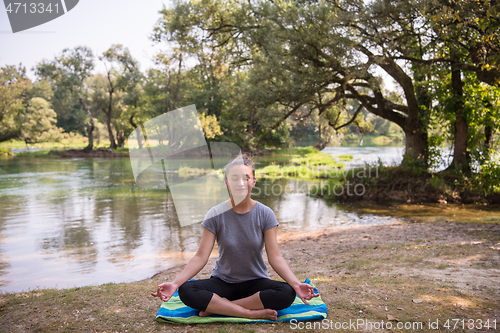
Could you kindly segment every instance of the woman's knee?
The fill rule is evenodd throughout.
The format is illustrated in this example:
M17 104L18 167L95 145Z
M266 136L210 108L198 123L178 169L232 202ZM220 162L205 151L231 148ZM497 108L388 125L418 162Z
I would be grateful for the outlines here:
M287 283L283 283L280 287L272 290L264 290L260 292L261 300L265 308L268 308L276 310L281 310L290 306L295 300L296 294L293 288Z
M196 295L198 289L195 283L192 283L196 281L187 281L178 288L178 291L179 297L183 303L191 307L196 304L196 299L197 299Z
M213 293L206 290L203 286L200 281L187 281L179 287L178 292L180 300L186 305L197 310L201 311L205 311L213 295Z
M283 296L283 301L286 305L284 308L288 307L294 302L296 297L296 293L294 289L288 284L287 283L284 287Z

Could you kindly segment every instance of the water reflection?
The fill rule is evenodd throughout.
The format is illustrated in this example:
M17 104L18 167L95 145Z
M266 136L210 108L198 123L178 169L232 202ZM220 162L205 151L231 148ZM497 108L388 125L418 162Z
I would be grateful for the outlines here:
M203 230L199 223L180 228L171 196L167 190L144 190L135 185L128 159L4 159L0 161L0 291L18 291L43 287L70 287L115 282L135 281L151 276L159 271L187 261L197 249ZM340 206L330 202L305 196L305 189L314 183L292 180L266 180L258 180L256 189L261 191L254 198L274 209L280 224L279 232L314 230L341 225L390 223L401 219L383 207L379 208L360 206Z

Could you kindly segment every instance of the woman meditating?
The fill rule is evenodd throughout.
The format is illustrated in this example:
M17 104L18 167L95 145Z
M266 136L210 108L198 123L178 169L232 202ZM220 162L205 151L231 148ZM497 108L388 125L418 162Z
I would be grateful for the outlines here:
M292 305L296 294L304 303L310 305L307 301L319 295L314 293L314 288L308 284L299 282L279 252L276 231L278 224L274 212L268 207L250 198L251 192L256 182L254 164L246 157L232 160L225 168L225 184L230 193L230 199L210 209L202 224L204 228L199 249L180 274L171 282L160 284L152 295L167 302L178 288L181 301L185 304L200 311L199 316L216 314L243 318L277 320L277 311ZM219 256L210 278L193 281L187 281L198 273L207 263L215 242L217 240ZM264 245L271 266L286 282L270 280L262 255Z

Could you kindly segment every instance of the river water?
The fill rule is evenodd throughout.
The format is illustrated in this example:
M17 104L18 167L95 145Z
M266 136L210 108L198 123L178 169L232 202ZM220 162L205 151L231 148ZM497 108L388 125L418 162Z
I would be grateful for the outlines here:
M148 190L136 187L128 158L102 159L12 158L0 158L0 292L14 292L45 288L63 288L106 283L135 281L149 277L160 271L187 261L196 251L203 230L199 223L180 227L171 195L166 189ZM463 220L500 222L499 210L473 207L428 205L416 206L379 206L362 202L348 205L341 205L304 195L309 187L318 183L295 180L261 180L257 180L255 199L272 208L280 224L279 232L305 231L337 226L386 224L412 219L433 220ZM385 151L374 149L349 149L356 162L358 157L377 156L384 163L397 163L403 148L389 147ZM331 155L340 155L348 153L332 147ZM263 158L262 163L270 162Z

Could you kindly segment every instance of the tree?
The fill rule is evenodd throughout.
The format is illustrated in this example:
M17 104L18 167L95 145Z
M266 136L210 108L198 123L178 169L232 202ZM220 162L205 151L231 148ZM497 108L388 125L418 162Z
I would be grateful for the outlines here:
M50 104L44 99L39 97L35 97L30 100L25 112L21 113L18 118L19 125L20 129L19 134L19 138L24 141L26 145L40 142L57 141L62 137L63 129L56 127L56 119L57 115L54 110L50 109Z
M51 61L43 60L35 66L35 72L39 79L45 79L51 84L54 94L52 101L52 106L57 115L57 125L62 128L67 132L78 132L85 136L89 133L86 128L89 120L89 116L88 112L84 110L80 102L80 98L85 100L85 96L83 83L86 78L90 77L91 73L94 68L94 57L91 49L84 46L79 46L72 49L64 49L61 54Z
M199 116L201 124L202 125L205 136L208 139L212 139L219 135L223 134L217 121L217 118L213 115L206 115L202 112Z
M206 46L227 48L228 52L232 52L231 65L248 68L252 88L246 100L258 104L265 109L272 110L272 105L277 103L281 107L268 128L255 141L258 146L265 137L304 105L311 105L311 109L318 109L321 115L343 99L354 99L359 101L365 109L398 124L407 134L406 154L415 158L427 158L427 143L424 118L418 104L412 79L387 53L377 54L377 43L383 43L384 36L371 34L383 23L387 27L388 22L382 22L383 16L371 10L361 1L340 2L300 2L296 1L252 2L231 1L223 3L187 3L177 2L169 17L165 14L167 26L174 27ZM407 102L405 106L393 102L383 94L379 80L370 70L378 65L391 75L402 86ZM188 9L190 14L183 18L181 27L173 14L187 13ZM335 112L329 122L333 124L339 117ZM172 38L177 35L170 29L164 29ZM356 114L349 120L354 122ZM338 107L339 112L346 110ZM343 126L337 123L333 126Z
M348 117L338 116L346 109L335 106L342 100L357 100L364 109L396 124L404 131L406 138L405 160L422 162L423 167L427 166L429 150L429 132L433 103L429 83L433 76L453 72L455 96L460 96L460 71L473 71L485 82L494 84L498 66L498 3L493 1L482 3L454 1L403 1L379 0L368 2L358 0L328 1L259 1L249 2L233 0L224 2L209 1L199 2L176 1L172 8L163 11L162 33L168 41L178 38L188 41L195 53L208 50L213 53L224 54L228 71L233 73L238 69L246 70L248 87L239 98L238 109L248 107L248 124L245 135L257 145L261 144L263 139L304 106L319 113L334 128L346 125L336 122L343 118L348 123L356 123L359 111ZM457 163L465 163L464 152L468 119L459 108L457 97L453 106L457 109L454 126ZM377 68L386 72L399 86L402 96L398 99L383 91L380 77L375 73ZM249 134L257 133L252 126L259 109L268 112L267 128L254 139ZM438 69L435 64L449 64ZM439 28L445 22L444 29Z
M478 1L442 0L426 0L418 2L412 2L412 5L420 8L421 18L425 23L425 29L417 36L422 40L426 40L427 48L433 51L432 55L426 59L413 57L409 55L404 55L399 58L423 65L432 65L442 63L448 64L457 69L468 72L474 72L478 80L491 86L500 86L500 36L498 32L500 25L500 2L493 0Z
M110 143L110 148L115 149L119 146L123 146L125 138L124 128L117 128L119 127L128 126L128 122L122 123L118 120L123 112L127 105L136 107L140 97L141 88L140 83L142 76L139 70L137 61L132 58L128 49L119 44L113 45L98 58L105 63L106 71L108 101L106 110L102 109L106 116L106 122ZM119 109L115 107L114 99L119 94L123 97L122 101L125 105ZM115 120L115 125L117 132L118 146L112 129L112 120ZM134 115L132 113L132 120Z
M27 94L32 85L31 80L27 77L25 68L21 64L17 67L12 65L8 65L0 68L0 142L10 140L18 137L19 133L19 124L16 117L25 109L25 104L28 98Z

